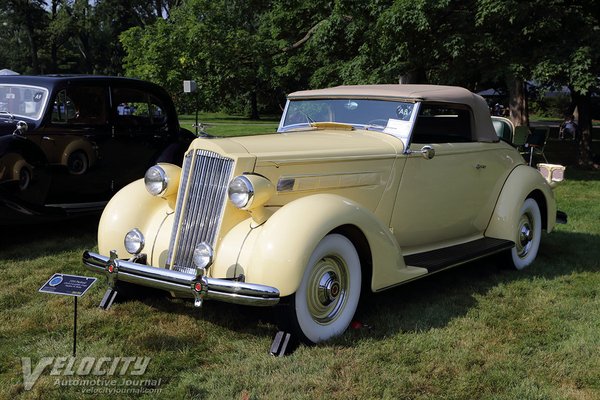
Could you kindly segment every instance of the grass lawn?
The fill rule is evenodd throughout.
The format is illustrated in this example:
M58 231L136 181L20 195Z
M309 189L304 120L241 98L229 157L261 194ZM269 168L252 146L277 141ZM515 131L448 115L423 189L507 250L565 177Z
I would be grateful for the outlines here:
M97 219L92 218L65 225L3 228L0 235L0 399L87 399L86 389L99 389L94 398L294 399L600 399L600 173L585 173L568 170L567 181L556 189L559 208L569 213L569 222L543 238L540 255L534 265L522 272L503 269L496 259L485 259L364 299L355 318L369 327L351 330L332 342L312 347L301 346L291 355L280 359L267 354L276 330L271 309L255 309L210 302L201 310L195 309L190 301L154 298L118 303L106 312L98 308L105 286L101 279L79 300L77 366L87 357L150 357L144 375L65 376L63 367L45 369L31 390L24 390L21 357L32 357L32 370L43 357L70 357L72 352L73 298L39 293L38 289L55 272L90 275L81 264L82 251L95 248ZM112 378L117 381L111 395L105 386ZM143 389L142 393L123 393L128 389ZM134 382L124 386L123 378ZM89 386L78 385L86 379ZM148 391L159 390L159 396Z
M260 134L275 133L279 124L280 116L267 116L263 117L259 120L250 120L244 117L217 113L199 113L198 120L204 127L204 132L214 136L240 136L252 134ZM181 127L189 130L195 132L194 126L196 119L195 115L180 115L179 119Z

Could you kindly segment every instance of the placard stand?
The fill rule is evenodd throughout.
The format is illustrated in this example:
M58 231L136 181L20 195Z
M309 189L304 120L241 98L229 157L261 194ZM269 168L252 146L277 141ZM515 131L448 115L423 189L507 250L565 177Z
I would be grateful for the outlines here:
M77 335L77 307L78 297L82 296L95 282L98 278L61 274L56 273L39 289L39 292L62 295L73 296L74 298L73 323L73 357L76 357Z
M74 319L73 338L73 357L76 357L76 347L77 329L77 303L78 299L77 296L74 296Z

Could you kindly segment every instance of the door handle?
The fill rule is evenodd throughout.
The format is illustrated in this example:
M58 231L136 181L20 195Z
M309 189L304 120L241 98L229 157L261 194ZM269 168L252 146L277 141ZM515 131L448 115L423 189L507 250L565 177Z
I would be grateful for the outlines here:
M52 138L47 136L43 136L42 138L43 140L52 141L52 142L56 140Z

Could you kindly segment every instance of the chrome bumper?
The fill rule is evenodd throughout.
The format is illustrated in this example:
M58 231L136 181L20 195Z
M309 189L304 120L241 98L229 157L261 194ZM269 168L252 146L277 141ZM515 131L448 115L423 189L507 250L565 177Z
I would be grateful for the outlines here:
M153 267L113 258L86 251L82 257L83 262L88 269L94 272L103 273L108 277L109 285L114 286L117 280L176 293L183 296L195 298L195 306L201 306L204 299L215 300L237 304L257 306L272 306L278 303L280 299L279 289L267 286L223 279L217 279L206 277L198 277L180 272L162 268Z

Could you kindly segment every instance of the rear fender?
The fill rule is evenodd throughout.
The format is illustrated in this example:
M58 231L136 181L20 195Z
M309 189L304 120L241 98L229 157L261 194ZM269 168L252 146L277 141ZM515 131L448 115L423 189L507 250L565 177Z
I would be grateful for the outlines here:
M553 231L556 221L556 204L553 192L549 185L537 170L525 165L520 165L513 170L507 179L504 185L491 218L490 222L484 236L514 241L515 239L519 217L518 213L524 201L530 197L535 199L539 205L542 216L542 226L549 232Z

